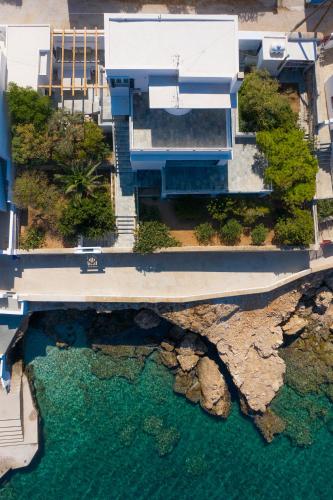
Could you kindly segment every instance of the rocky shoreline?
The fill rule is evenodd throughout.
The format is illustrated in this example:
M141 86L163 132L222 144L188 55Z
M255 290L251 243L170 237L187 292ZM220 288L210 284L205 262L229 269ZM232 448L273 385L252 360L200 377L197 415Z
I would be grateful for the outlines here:
M143 368L146 357L156 352L156 360L174 373L174 391L216 417L227 418L231 407L231 391L239 401L242 412L251 418L267 441L272 441L274 436L283 432L297 444L306 445L311 443L310 430L304 426L301 433L295 430L297 426L290 416L283 400L283 391L286 387L291 388L296 398L316 394L333 402L333 274L321 273L298 282L288 289L273 292L264 296L250 296L198 304L158 304L154 305L140 304L135 307L123 304L97 306L88 337L91 347L97 352L107 356L105 362L96 367L96 376L103 378L117 374L132 381ZM71 332L64 338L55 335L56 326L65 311L50 311L45 314L44 328L47 334L56 339L56 345L60 348L71 346ZM311 422L319 416L333 429L333 416L309 403L307 413ZM139 327L143 333L139 346L122 340L122 332L134 327ZM117 361L119 357L128 359L128 366L123 364L123 373L118 373ZM82 314L91 314L91 310L83 311L67 310L64 316ZM164 326L162 334L156 335L162 321Z

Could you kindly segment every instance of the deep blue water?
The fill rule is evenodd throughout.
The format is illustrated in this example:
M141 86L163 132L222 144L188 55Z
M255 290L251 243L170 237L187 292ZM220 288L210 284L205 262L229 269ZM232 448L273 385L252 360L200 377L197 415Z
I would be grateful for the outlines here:
M84 325L77 322L71 325L77 336L76 347L60 351L40 330L30 327L25 338L25 361L33 365L38 403L42 418L42 450L30 468L13 473L0 491L0 499L40 500L105 499L271 499L331 499L333 495L333 437L324 424L315 431L313 445L305 448L294 446L287 437L279 436L270 446L264 442L250 420L241 415L237 401L233 402L231 414L227 421L215 419L173 392L173 375L150 356L143 365L134 359L119 359L117 363L85 347ZM288 392L283 403L288 405ZM290 412L294 411L290 397Z

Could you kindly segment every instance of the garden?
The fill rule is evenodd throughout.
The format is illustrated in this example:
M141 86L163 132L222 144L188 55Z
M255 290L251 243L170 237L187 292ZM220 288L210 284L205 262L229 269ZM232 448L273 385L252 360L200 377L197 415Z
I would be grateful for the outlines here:
M311 207L315 192L316 175L318 166L311 142L306 139L305 133L298 124L298 116L290 102L295 98L281 93L278 81L270 76L268 72L255 69L246 75L239 93L239 113L243 131L256 132L256 141L259 152L258 159L263 168L265 182L273 187L272 195L266 197L229 195L206 199L194 197L185 197L172 200L140 199L139 216L140 223L137 238L136 250L141 251L139 243L141 238L145 238L144 252L161 247L161 240L155 242L154 233L151 229L154 223L164 235L163 246L182 245L253 245L257 246L272 244L280 246L307 247L313 242L314 231Z
M19 210L20 227L19 244L20 248L28 250L43 247L76 247L79 235L91 239L98 239L115 229L115 220L110 191L110 171L101 167L110 153L110 148L100 127L93 120L88 120L80 113L71 114L63 110L54 110L50 99L29 88L22 88L10 83L7 98L11 121L12 149L12 156L16 169L16 175L13 191L13 199Z

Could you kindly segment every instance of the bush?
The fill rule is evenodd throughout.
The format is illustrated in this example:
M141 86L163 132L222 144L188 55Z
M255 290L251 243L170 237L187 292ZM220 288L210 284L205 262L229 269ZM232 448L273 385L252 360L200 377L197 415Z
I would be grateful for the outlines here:
M72 199L65 207L62 212L59 223L59 230L62 236L72 241L80 235L93 239L98 238L115 229L115 218L109 194L105 192L101 192L93 198Z
M45 232L42 228L34 226L30 226L25 232L25 234L21 237L20 244L20 248L24 250L27 250L40 248L44 245L45 239Z
M151 253L158 249L170 247L180 246L180 242L174 238L170 235L169 228L164 224L160 222L156 221L149 221L147 222L141 222L136 232L135 239L134 251L142 254Z
M231 219L221 228L220 235L222 242L226 244L227 245L236 245L240 240L242 232L242 227L240 223L236 220L235 219Z
M297 125L297 116L292 110L287 97L279 95L279 84L277 80L272 78L267 71L255 70L246 75L239 93L239 103L240 119L244 131L248 131L252 132L282 128L286 131L293 128Z
M31 124L38 130L42 130L45 126L49 117L52 115L52 107L50 97L43 96L36 91L29 87L25 88L19 86L11 82L8 87L7 96L8 104L13 127L18 125Z
M266 238L268 233L268 229L263 225L265 224L260 224L253 228L251 232L251 240L253 245L259 246L263 244L264 244Z
M20 208L26 208L30 207L36 210L39 210L47 214L54 213L60 201L60 196L55 186L50 184L47 177L44 173L36 171L26 171L16 178L13 190L13 195L14 203Z
M211 243L213 239L215 232L211 224L209 223L203 223L195 227L195 236L200 245L207 245Z
M257 145L266 158L268 163L265 173L265 182L272 183L274 190L274 196L281 200L284 205L288 210L292 211L296 208L304 208L307 202L311 201L315 194L316 175L318 168L318 163L316 158L312 154L308 144L305 140L303 131L297 129L293 129L286 132L280 130L276 130L269 132L261 132L257 134Z
M278 244L297 246L307 246L313 242L314 232L312 214L307 210L301 210L297 209L292 217L283 218L278 221L274 229L275 233L275 239Z
M319 221L320 220L322 220L333 215L333 199L326 199L324 200L318 200L317 204Z
M82 164L82 162L90 162L95 163L103 160L108 155L108 149L105 142L103 132L94 122L86 121L83 114L79 113L70 114L67 111L59 110L54 112L48 123L48 134L51 139L52 145L52 161L57 164L65 165Z
M246 208L246 203L244 198L225 196L222 196L211 199L207 205L207 209L212 218L217 221L222 223L226 221L229 217L240 219L242 219Z
M27 124L23 125L19 125L13 130L12 145L12 157L15 164L20 165L32 165L34 166L46 164L50 161L51 151L51 143L46 133L37 131L33 124Z
M270 208L269 210L268 206L263 205L260 205L256 206L250 206L244 210L243 218L243 222L245 226L252 226L260 219L264 217L270 213Z

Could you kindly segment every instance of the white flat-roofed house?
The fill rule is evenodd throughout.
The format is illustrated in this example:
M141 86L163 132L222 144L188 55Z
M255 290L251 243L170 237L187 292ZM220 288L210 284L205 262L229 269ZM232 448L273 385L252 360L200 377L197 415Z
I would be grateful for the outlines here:
M129 144L131 165L134 170L162 170L162 191L164 195L187 192L186 183L187 178L189 192L225 192L227 180L227 163L232 157L232 108L237 106L237 94L243 78L239 71L238 23L237 16L206 15L105 14L105 68L111 91L111 108L114 118L129 120ZM197 177L190 186L189 173L192 180Z

